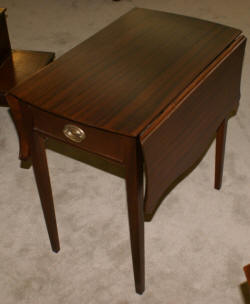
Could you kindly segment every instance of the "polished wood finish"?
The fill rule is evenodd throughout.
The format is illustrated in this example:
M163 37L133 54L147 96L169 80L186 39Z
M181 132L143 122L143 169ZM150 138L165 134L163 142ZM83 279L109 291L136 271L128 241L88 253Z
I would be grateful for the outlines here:
M134 273L135 287L137 294L142 294L145 289L145 274L144 239L144 224L143 189L143 161L139 142L135 139L131 139L127 142L125 163L126 175L126 185L127 195L128 209L128 213L130 232L131 248L133 263Z
M0 92L6 92L13 88L18 84L25 80L48 64L53 61L54 57L54 53L50 52L33 51L17 50L12 50L11 54L4 62L0 68Z
M45 220L50 240L52 249L54 252L58 252L60 249L59 239L58 234L55 213L52 192L50 181L48 168L45 150L44 138L37 132L33 132L32 145L32 159L33 167L40 198Z
M50 112L70 120L128 136L136 136L152 122L194 78L202 72L234 39L240 35L241 31L217 24L193 18L162 12L135 8L95 35L65 54L44 70L34 76L26 82L12 90L12 94L29 103Z
M6 9L0 9L0 106L7 106L7 104L5 96L9 90L13 88L20 83L45 66L49 63L53 61L55 53L49 52L32 51L20 50L12 50L11 47L7 26L5 13Z
M82 149L99 155L106 158L120 163L124 162L124 157L125 159L123 144L124 136L118 135L102 130L95 128L88 127L88 126L70 121L45 112L43 112L41 116L41 111L35 108L32 108L33 124L34 129L47 136L52 137L59 140ZM64 125L72 124L80 128L85 132L86 138L80 143L76 143L70 140L63 134Z
M8 97L8 104L10 108L11 113L14 120L18 135L19 139L19 159L25 161L29 159L31 155L32 133L33 124L32 123L32 117L29 112L28 106L26 104L19 102L19 100L14 97L10 95Z
M214 137L219 126L225 118L229 116L231 112L237 109L240 96L240 84L242 64L246 40L247 39L243 38L235 43L234 47L230 49L229 54L226 50L225 54L216 66L210 72L210 67L207 68L209 71L196 86L192 86L192 90L184 98L168 111L162 114L163 117L148 135L142 134L141 141L146 167L147 182L145 202L145 210L146 218L150 220L159 204L159 200L172 183L195 163L202 155L206 150Z
M134 9L103 30L70 51L50 65L11 91L8 98L15 122L23 131L19 133L22 155L32 158L40 195L53 248L59 248L52 196L44 147L43 137L52 137L120 164L125 167L128 212L131 246L136 292L142 294L145 288L144 221L151 218L156 209L160 198L172 183L199 159L217 133L217 176L222 176L225 134L220 125L229 118L231 112L237 110L240 96L240 83L242 64L246 40L239 30L217 24L188 17L142 9ZM77 144L63 134L65 124L71 124L85 132L86 138ZM146 198L143 197L143 164L146 169Z
M222 184L223 170L224 163L225 145L226 141L227 125L227 120L225 119L221 125L219 127L217 131L216 138L216 151L215 170L215 188L219 190L220 189Z

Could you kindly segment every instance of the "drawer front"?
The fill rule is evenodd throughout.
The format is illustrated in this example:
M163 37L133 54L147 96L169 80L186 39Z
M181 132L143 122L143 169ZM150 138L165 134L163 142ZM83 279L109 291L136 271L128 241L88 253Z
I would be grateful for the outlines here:
M94 128L70 121L68 120L46 112L33 107L30 107L32 113L34 130L35 130L49 137L51 137L67 143L82 149L102 156L109 159L119 162L123 162L123 136L104 131L96 128Z

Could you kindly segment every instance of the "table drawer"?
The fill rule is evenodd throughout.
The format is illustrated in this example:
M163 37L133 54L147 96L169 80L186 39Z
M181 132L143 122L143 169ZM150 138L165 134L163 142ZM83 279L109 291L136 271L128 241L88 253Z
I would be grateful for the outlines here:
M105 157L119 162L123 162L123 136L115 134L95 128L94 128L77 123L71 121L46 112L30 106L33 118L33 128L46 136L54 138L72 145L82 149Z

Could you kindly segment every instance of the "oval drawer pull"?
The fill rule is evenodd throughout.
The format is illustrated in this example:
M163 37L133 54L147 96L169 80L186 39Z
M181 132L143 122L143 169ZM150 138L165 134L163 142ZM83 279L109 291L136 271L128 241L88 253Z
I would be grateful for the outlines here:
M72 141L79 143L83 141L86 137L86 135L84 131L80 128L77 126L68 124L66 125L65 125L63 129L63 133L66 137Z

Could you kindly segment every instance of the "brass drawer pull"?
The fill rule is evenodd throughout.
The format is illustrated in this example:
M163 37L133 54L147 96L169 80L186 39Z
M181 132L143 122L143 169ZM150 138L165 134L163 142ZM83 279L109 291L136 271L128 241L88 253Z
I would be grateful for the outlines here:
M74 125L73 125L68 124L64 126L63 131L64 135L69 139L72 141L79 143L83 141L86 137L86 135L84 131L80 128Z

